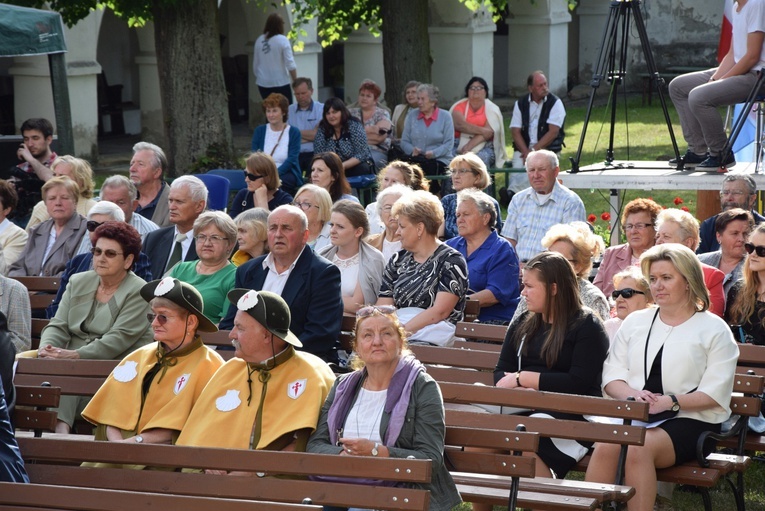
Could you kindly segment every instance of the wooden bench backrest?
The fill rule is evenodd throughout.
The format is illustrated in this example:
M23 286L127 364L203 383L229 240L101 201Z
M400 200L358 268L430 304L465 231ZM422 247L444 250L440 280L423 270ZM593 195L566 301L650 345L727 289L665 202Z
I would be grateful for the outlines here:
M11 277L23 284L29 292L37 292L52 293L55 295L58 291L62 280L58 277L26 276Z
M12 422L15 429L28 430L34 430L37 435L43 432L54 432L57 421L57 412L45 408L56 408L59 404L61 393L60 387L46 386L39 385L35 386L15 385L16 402L13 412Z
M471 350L452 348L416 345L410 347L417 359L425 365L429 374L438 381L466 383L479 383L490 386L494 386L493 373L499 356L498 352Z
M759 376L765 376L765 346L754 345L750 344L739 344L739 356L737 368L737 372L746 373L749 369Z
M464 313L464 322L472 322L477 321L480 313L481 306L479 300L466 300L465 304Z
M45 382L60 388L63 395L73 395L92 396L100 387L119 361L111 360L59 360L28 358L23 358L18 360L14 382L17 385L37 386Z
M496 325L468 322L457 322L455 336L470 340L484 340L501 345L505 338L508 327L500 325Z

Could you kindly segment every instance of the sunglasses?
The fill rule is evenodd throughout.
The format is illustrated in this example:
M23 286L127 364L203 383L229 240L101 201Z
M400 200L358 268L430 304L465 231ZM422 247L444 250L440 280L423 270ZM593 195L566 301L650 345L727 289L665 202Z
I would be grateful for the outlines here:
M396 307L392 306L382 305L384 306L367 306L362 308L357 311L356 316L358 318L365 318L370 316L377 312L381 314L392 314L396 312Z
M765 246L755 246L754 244L750 243L746 243L745 242L744 247L747 253L752 254L754 251L758 257L765 257Z
M150 324L156 319L160 326L164 326L168 320L173 318L176 316L168 316L161 314L147 313L146 316Z
M259 175L258 175L245 171L243 171L244 177L252 181L255 181L264 177L265 176Z
M93 232L105 222L98 222L90 220L91 221L87 221L86 226L86 227L89 232Z
M613 299L617 299L620 296L624 297L626 300L637 294L645 295L645 293L641 291L630 288L626 288L621 290L614 290L611 294Z
M108 258L111 259L115 258L118 255L123 255L123 253L110 249L103 250L103 249L97 247L93 247L90 251L94 256L101 256L102 254Z

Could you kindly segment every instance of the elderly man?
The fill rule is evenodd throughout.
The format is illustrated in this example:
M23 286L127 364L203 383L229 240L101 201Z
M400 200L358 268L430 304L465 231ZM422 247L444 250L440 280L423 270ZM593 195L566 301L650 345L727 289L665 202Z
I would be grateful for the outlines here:
M66 268L61 278L60 286L55 299L46 309L47 317L54 318L65 290L72 275L93 269L93 255L90 250L94 245L95 236L94 231L103 223L109 221L125 222L125 218L123 210L111 201L101 200L88 212L86 225L88 232L88 236L83 237L83 243L86 243L86 250L81 249L75 257L67 263ZM133 269L135 274L148 282L152 280L149 257L141 251Z
M304 350L317 356L328 362L336 362L337 339L340 332L343 308L340 289L340 270L306 246L309 234L306 215L300 208L286 204L275 209L268 217L268 243L271 250L269 254L249 261L238 268L234 287L270 291L280 295L291 309L290 330L300 339ZM220 329L232 329L237 309L233 304L220 324Z
M297 77L292 84L296 102L289 105L288 112L288 117L290 124L298 128L301 134L301 146L299 156L299 164L301 171L310 173L311 162L314 154L313 140L316 134L316 130L323 114L323 104L312 99L313 90L311 78Z
M750 211L756 225L765 221L764 217L754 210L757 200L757 193L756 184L752 177L744 174L730 173L724 177L720 194L720 203L722 212L735 208L739 208ZM708 218L701 223L700 230L701 240L696 253L702 254L719 250L720 246L716 236L715 224L718 214Z
M154 144L139 141L133 148L134 153L130 163L129 171L130 177L138 192L138 205L134 210L138 213L161 227L169 226L171 222L169 218L168 201L170 189L163 179L163 173L168 167L167 159L162 149Z
M137 196L137 190L133 182L124 176L120 175L113 175L106 179L102 185L100 193L100 199L114 203L123 211L125 217L125 221L136 229L144 240L148 233L159 229L159 225L139 214L134 214L135 209L138 205Z
M582 201L577 194L557 182L559 171L558 157L555 153L548 150L531 151L526 160L526 171L531 186L514 195L508 208L507 218L501 234L513 244L521 262L525 262L544 250L541 244L541 239L552 225L577 221L585 221L585 209Z
M169 217L172 226L161 228L148 234L144 240L143 250L148 256L151 262L151 271L154 278L160 278L176 264L181 261L189 261L198 259L193 238L193 225L198 216L206 210L208 191L203 182L196 177L187 175L177 178L172 184L168 195Z
M564 136L563 127L566 113L562 101L556 96L549 92L547 80L542 71L533 71L526 80L529 94L516 101L510 125L515 149L521 153L521 157L525 161L529 153L534 150L547 149L556 153L560 153Z
M234 327L229 335L235 348L235 357L218 370L206 387L191 413L176 444L206 447L304 451L309 437L315 428L321 408L335 378L329 366L314 355L294 350L303 346L300 341L290 330L291 316L287 303L277 294L267 291L235 289L228 293L228 298L236 308Z

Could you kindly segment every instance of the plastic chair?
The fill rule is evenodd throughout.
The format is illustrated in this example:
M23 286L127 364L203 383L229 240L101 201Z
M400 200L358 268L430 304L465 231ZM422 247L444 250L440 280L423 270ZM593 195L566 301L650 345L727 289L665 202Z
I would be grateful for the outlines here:
M229 190L230 184L227 178L217 175L213 175L209 174L201 174L194 176L201 180L206 186L208 190L208 200L207 205L208 209L213 210L227 211L229 200Z
M244 176L243 170L231 169L214 169L209 171L205 174L210 175L222 176L229 181L229 187L230 191L235 193L244 188L246 188L246 184Z

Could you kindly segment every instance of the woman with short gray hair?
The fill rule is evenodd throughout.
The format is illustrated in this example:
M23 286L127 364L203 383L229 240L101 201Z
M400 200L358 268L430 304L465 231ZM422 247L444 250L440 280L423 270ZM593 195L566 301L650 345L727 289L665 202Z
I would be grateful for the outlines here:
M238 249L231 258L232 263L237 267L252 259L268 252L267 237L267 224L269 211L263 208L256 207L244 211L237 216L234 221L237 229L236 239L238 243Z

